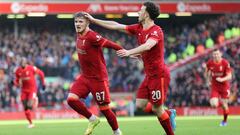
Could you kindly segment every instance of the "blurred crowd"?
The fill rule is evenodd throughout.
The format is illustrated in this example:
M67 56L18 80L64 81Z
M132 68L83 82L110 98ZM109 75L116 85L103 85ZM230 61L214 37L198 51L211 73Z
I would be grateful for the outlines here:
M32 27L31 25L19 26L17 33L15 30L6 26L0 26L0 81L0 106L6 110L12 109L12 106L16 106L20 103L19 99L20 89L11 85L11 82L14 78L14 70L19 64L21 57L26 57L30 63L38 67L43 70L46 76L51 77L59 78L57 82L48 81L46 91L39 90L40 105L52 108L50 107L63 108L66 104L66 100L67 92L71 83L81 70L78 63L77 54L75 50L75 34L74 29L55 28L50 26ZM214 19L210 19L193 26L187 24L182 27L169 29L169 31L164 30L165 34L165 59L167 64L171 64L205 50L214 46L214 44L222 43L226 40L240 35L240 28L239 15L234 14L232 15L224 15ZM179 72L172 86L170 91L171 95L168 102L171 106L183 106L208 105L208 92L202 74L202 67L197 66L197 68L190 66L191 70L187 70L184 72ZM113 50L106 49L104 48L103 50L109 74L109 78L111 86L111 92L135 92L144 77L142 60L129 58L125 59L118 58ZM99 33L104 37L116 42L128 49L138 46L135 38L119 32L107 30L93 25L91 28ZM232 64L237 65L232 62L239 62L239 51L237 51L238 59L231 55L233 51L228 49L224 51L227 53L230 59L234 57L236 60L231 61ZM237 82L239 83L239 78L235 80L236 89L239 89ZM239 72L239 68L235 68L235 72ZM188 76L196 76L197 80ZM197 96L200 92L202 96ZM195 66L200 64L198 61ZM182 96L183 94L189 96Z

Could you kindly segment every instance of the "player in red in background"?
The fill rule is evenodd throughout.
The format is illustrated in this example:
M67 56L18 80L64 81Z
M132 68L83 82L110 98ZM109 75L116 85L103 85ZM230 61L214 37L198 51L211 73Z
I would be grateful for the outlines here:
M109 86L107 69L106 68L106 64L103 55L102 49L103 47L107 48L111 48L115 50L123 49L122 47L113 42L106 39L97 33L91 30L89 26L90 21L85 17L83 12L77 12L75 16L74 20L76 32L77 34L76 47L78 54L79 61L81 69L81 75L75 80L71 86L67 101L69 105L73 109L77 112L85 117L89 120L88 128L85 132L85 135L89 135L92 134L93 130L100 122L99 118L90 112L86 107L80 100L86 98L89 93L91 92L95 100L99 106L100 110L107 120L113 131L113 135L122 135L122 134L118 126L118 123L115 115L109 106L110 100Z
M174 135L173 128L175 129L176 125L175 121L176 111L174 110L164 110L164 103L166 99L167 92L170 81L170 74L168 68L164 62L164 36L161 28L154 23L154 21L160 14L158 6L151 2L145 2L138 13L139 13L138 24L128 25L129 26L112 21L106 21L93 18L91 15L87 14L86 15L92 22L108 29L122 31L128 33L128 34L137 36L137 41L138 39L139 46L133 49L129 50L122 49L116 52L121 57L141 55L143 60L146 76L137 93L136 106L141 109L146 110L145 109L149 101L153 104L152 109L156 114L159 121L167 134L168 135Z
M35 74L38 74L40 77L42 83L43 89L45 89L45 85L44 74L41 70L34 66L30 65L28 65L27 60L26 58L22 58L21 61L21 66L16 69L15 75L16 77L14 83L15 85L20 87L21 89L21 100L23 104L25 112L25 115L29 123L28 128L33 128L34 126L34 124L32 122L31 111L32 109L37 107L38 102L37 93L37 87L36 83Z
M227 126L227 118L229 114L228 101L230 94L230 86L229 79L230 81L232 77L231 68L229 63L226 59L222 58L222 53L217 49L215 50L214 50L212 54L213 58L207 62L206 70L205 71L205 75L207 79L207 82L211 90L210 105L213 107L218 107L221 105L223 109L223 113L224 117L223 121L220 124L220 126Z

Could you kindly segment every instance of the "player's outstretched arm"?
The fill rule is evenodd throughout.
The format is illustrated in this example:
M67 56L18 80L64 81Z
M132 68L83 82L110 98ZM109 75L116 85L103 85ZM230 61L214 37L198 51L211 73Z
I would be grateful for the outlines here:
M85 15L91 22L101 26L108 29L114 30L118 30L124 32L126 32L126 25L118 23L118 22L113 21L103 20L97 19L91 16L90 14L86 13Z
M149 50L157 44L157 41L153 39L149 39L146 41L147 42L135 48L128 50L123 49L118 51L117 50L117 55L121 57L125 57L138 54L142 54L141 53Z

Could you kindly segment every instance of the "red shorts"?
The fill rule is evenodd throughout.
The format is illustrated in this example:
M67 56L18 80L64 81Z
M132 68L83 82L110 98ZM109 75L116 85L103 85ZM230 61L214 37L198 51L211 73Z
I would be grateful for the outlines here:
M226 86L227 87L220 87L215 85L211 85L211 98L219 98L228 99L230 95L230 87Z
M76 94L79 98L86 98L90 92L91 92L94 98L98 105L100 105L109 104L110 102L109 84L109 82L107 81L100 81L92 79L89 79L83 76L79 76L71 85L69 94L70 93Z
M140 87L138 90L137 94L137 98L142 99L148 99L152 104L159 105L163 105L166 99L166 97L168 89L170 82L170 76L168 77L154 77L148 78L150 77L145 77L145 78Z
M31 92L22 92L21 95L21 101L27 100L31 100L37 97L37 95L35 91Z

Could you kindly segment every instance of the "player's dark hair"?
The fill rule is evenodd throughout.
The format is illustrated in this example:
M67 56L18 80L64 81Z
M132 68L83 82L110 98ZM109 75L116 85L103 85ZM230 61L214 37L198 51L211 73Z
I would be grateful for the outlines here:
M212 52L219 51L221 52L220 49L216 48L212 50L214 51Z
M157 5L152 2L146 2L142 4L146 7L146 10L148 13L151 19L154 20L158 17L160 13L160 9Z
M80 11L80 12L75 13L74 15L74 19L78 18L78 17L87 19L85 16L85 12Z

